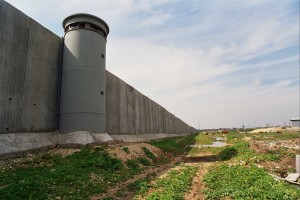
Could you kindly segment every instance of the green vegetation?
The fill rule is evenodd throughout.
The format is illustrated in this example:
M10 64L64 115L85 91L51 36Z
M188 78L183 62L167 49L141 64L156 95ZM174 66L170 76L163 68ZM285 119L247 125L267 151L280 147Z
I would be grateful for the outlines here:
M267 174L264 170L252 165L248 167L244 166L230 166L226 164L222 164L224 165L212 167L208 174L204 177L204 181L206 186L205 193L205 197L208 199L223 199L226 197L230 197L230 199L275 199L273 200L282 199L299 200L300 194L300 190L290 186L285 183L274 180L274 178Z
M223 150L221 151L220 152L218 155L218 158L223 161L229 160L237 155L238 153L236 149L237 148L232 147L228 147Z
M148 142L150 144L157 147L166 152L173 154L173 155L177 155L186 153L191 149L190 145L195 144L195 137L199 134L198 133L193 134L182 137L167 138L165 139Z
M140 157L136 159L138 160L138 162L143 165L146 166L150 166L151 164L151 162L146 158Z
M171 157L189 153L192 158L198 162L194 157L208 157L210 162L221 161L214 163L204 179L205 185L205 198L211 199L299 199L300 191L282 182L275 181L264 169L257 168L254 164L266 161L273 161L278 162L282 157L295 155L293 151L282 147L261 153L257 153L249 147L249 143L242 140L245 136L260 140L274 140L291 139L300 137L300 133L278 133L256 134L230 132L226 135L229 146L216 148L206 147L199 148L190 146L194 144L209 144L213 141L213 137L223 136L223 134L206 135L201 133L180 137L168 138L149 142L150 144L159 148L167 153L168 157L158 157L147 148L143 146L144 157L128 160L123 163L119 159L113 158L102 148L86 148L65 157L48 152L29 158L22 159L16 164L12 162L0 169L0 199L78 199L88 199L95 194L105 193L107 189L113 187L118 183L123 182L144 171L149 166L160 166L169 161ZM114 197L125 198L127 194L127 189L148 200L161 199L183 199L185 193L188 189L199 165L183 165L171 171L165 176L152 181L154 175L149 175L128 185L115 192ZM121 149L127 154L131 153L127 146ZM107 200L113 197L106 197Z
M137 161L137 159L133 159L131 160L127 160L125 163L128 168L135 169L135 170L139 169L138 159Z
M216 155L219 160L224 161L234 158L235 161L242 161L246 164L253 163L257 163L265 161L273 161L278 162L284 156L289 155L293 155L288 150L283 148L270 151L263 153L258 153L251 149L248 142L242 140L246 135L235 132L231 132L226 134L227 140L226 142L231 146L227 147L218 147L214 148L208 147L201 147L203 148L193 147L188 154L192 155L196 155L202 152L210 152ZM199 144L203 144L202 142L208 141L207 137L212 137L212 136L208 136L200 133L197 137L197 141L201 141ZM218 136L222 136L222 134L215 134L213 137ZM275 133L279 136L281 133Z
M201 134L199 134L199 135L195 137L196 142L194 143L197 144L203 145L208 144L212 144L213 140L213 138L207 135Z
M241 139L245 137L251 137L256 139L254 140L264 140L268 141L281 140L287 140L300 138L300 132L291 132L273 133L259 133L255 134L251 133L241 133L233 131L230 131L229 134L226 134L226 138L227 137L229 141L236 139Z
M37 156L33 161L27 161L33 163L24 167L16 167L12 169L4 170L0 171L0 199L11 199L15 200L20 199L54 199L58 198L63 199L88 199L92 194L103 193L110 186L116 183L127 179L140 171L136 167L135 162L129 162L128 168L125 168L120 160L111 157L102 149L82 149L82 150L71 155L64 157L57 155L52 155L48 153Z
M300 132L297 133L293 132L285 132L281 133L262 133L256 135L258 136L254 138L257 140L285 140L296 139L300 138Z
M156 161L157 159L155 155L148 149L146 147L142 147L143 151L144 151L145 155L153 161Z
M129 148L127 147L123 147L122 150L128 154L130 154Z
M177 170L172 170L168 173L166 177L157 179L152 183L150 184L146 182L141 182L139 185L140 189L137 193L144 197L148 200L165 199L184 199L184 195L185 193L188 189L191 183L193 177L196 173L197 169L197 167L183 165ZM148 189L155 189L155 191L150 193L146 192L150 190Z
M275 154L271 151L267 153L257 153L249 147L249 143L244 141L238 140L237 140L233 142L231 147L228 147L222 150L218 155L221 161L222 160L229 160L223 158L229 157L231 156L236 161L241 162L241 160L245 164L254 163L258 163L264 161L273 161L277 162L280 160L279 155ZM234 156L232 156L232 151L235 151Z

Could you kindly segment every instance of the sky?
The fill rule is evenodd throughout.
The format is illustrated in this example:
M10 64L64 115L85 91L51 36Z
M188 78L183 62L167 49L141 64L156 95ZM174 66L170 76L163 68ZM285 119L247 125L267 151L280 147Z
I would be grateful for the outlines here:
M198 129L219 128L262 127L268 125L288 125L290 118L299 117L299 72L299 0L225 0L86 0L6 0L11 4L53 32L62 37L63 33L62 22L66 16L76 13L87 13L95 15L106 21L110 28L107 42L106 63L106 69L114 74L147 96L190 125Z

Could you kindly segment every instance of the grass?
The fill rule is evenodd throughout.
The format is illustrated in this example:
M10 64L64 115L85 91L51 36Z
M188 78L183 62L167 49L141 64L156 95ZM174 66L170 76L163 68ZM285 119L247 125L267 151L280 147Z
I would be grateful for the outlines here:
M131 160L127 160L125 163L127 167L133 169L138 170L139 168L139 161L137 159L133 159Z
M165 139L148 142L150 144L157 147L166 152L170 153L174 155L178 155L187 153L191 148L189 145L195 144L195 138L198 134L194 133L196 134L192 134L182 137L167 138Z
M263 170L253 165L249 166L229 166L227 163L222 165L212 167L208 174L205 175L204 180L206 187L205 192L205 198L217 200L218 199L236 199L275 199L273 200L282 199L299 200L300 194L300 190L291 186L286 184L287 183L277 181Z
M245 137L252 137L256 139L257 140L265 140L269 141L280 140L287 140L300 138L300 132L291 132L273 133L259 133L255 134L251 133L241 133L233 131L230 131L229 134L226 135L228 140L230 141L236 139L241 139Z
M258 153L251 149L250 150L249 144L248 142L242 141L235 141L232 147L236 149L238 153L236 157L234 158L239 161L243 161L247 163L257 163L265 161L273 161L277 162L281 160L280 159L279 155L275 154L271 153L273 152L265 153Z
M138 162L143 165L146 166L150 166L151 164L151 163L148 159L143 157L139 157L138 159L137 157Z
M0 171L0 199L11 199L15 200L20 199L54 199L58 198L63 199L88 199L91 195L105 192L106 188L118 182L123 181L140 172L142 170L136 166L134 161L127 164L128 169L123 165L121 161L115 158L110 157L107 152L102 149L82 149L82 150L66 157L62 157L58 155L44 154L36 158L33 162L33 164L25 167L16 167L12 169L4 170ZM43 165L34 165L34 163L43 163Z
M194 147L190 150L189 154L193 156L206 151L213 153L211 154L216 154L219 160L224 161L229 160L233 158L237 161L242 161L246 164L253 163L257 163L265 161L272 161L279 162L282 157L287 156L293 156L293 153L289 152L290 151L284 148L281 148L263 153L258 153L251 149L248 142L241 140L248 135L247 134L242 134L235 132L231 132L226 134L227 140L226 142L231 146L227 147L217 147L219 148L204 147L200 148ZM207 137L211 136L200 134L196 137L198 141L208 141ZM277 137L275 139L287 137L290 137L290 133L275 133ZM216 134L212 137L218 136L222 136L222 134ZM267 134L274 135L273 133L269 133ZM251 136L254 134L248 134ZM293 133L296 134L298 133Z
M272 177L263 169L257 167L253 164L267 161L273 161L278 162L284 156L289 155L289 152L285 149L279 149L262 153L258 153L251 149L248 142L242 140L245 136L263 139L271 138L271 140L292 139L298 133L269 133L261 135L244 133L242 134L235 132L231 132L227 134L226 133L227 141L230 146L221 148L202 148L201 151L215 151L217 158L224 164L214 164L204 178L205 188L205 198L208 199L274 199L284 199L299 200L300 194L300 190L293 187L283 182L277 181ZM198 135L199 139L204 136ZM197 150L192 151L194 154Z
M148 149L146 147L142 147L143 150L147 158L148 157L149 158L154 162L157 160L156 156Z
M284 132L282 133L263 133L257 134L259 136L255 138L258 140L285 140L296 139L300 138L300 132ZM274 138L271 138L272 137Z
M213 138L207 135L201 134L199 134L199 135L195 137L196 142L194 143L196 144L203 145L208 144L212 144L213 140Z
M183 165L182 167L181 165L179 170L172 170L163 178L159 178L157 179L153 182L149 184L148 182L142 182L138 185L140 185L140 189L138 192L139 195L135 198L141 196L145 199L149 200L164 199L175 199L179 200L184 199L185 192L187 191L191 183L193 177L196 173L197 169L197 167ZM153 192L150 191L153 190Z
M127 147L123 147L122 149L125 153L130 154L129 148Z

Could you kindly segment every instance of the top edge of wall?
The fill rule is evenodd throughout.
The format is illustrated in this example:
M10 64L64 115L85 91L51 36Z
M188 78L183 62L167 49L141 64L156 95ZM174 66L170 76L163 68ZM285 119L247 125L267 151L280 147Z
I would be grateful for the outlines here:
M11 7L11 8L16 10L21 13L27 17L31 20L32 20L32 22L39 24L41 26L49 32L56 36L61 38L63 36L60 36L56 34L46 27L34 19L32 18L28 15L19 9L17 8L13 5L6 1L2 0L0 0L0 6L4 5L7 6Z

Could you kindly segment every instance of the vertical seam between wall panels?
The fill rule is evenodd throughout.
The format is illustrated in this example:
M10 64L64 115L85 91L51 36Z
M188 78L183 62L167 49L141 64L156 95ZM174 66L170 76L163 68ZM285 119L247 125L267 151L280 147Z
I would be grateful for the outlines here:
M132 96L132 108L133 118L133 122L131 122L133 125L132 130L131 130L133 134L136 134L135 128L136 130L135 126L136 128L135 117L135 111L134 104L135 106L134 101L135 103L134 98L134 90L135 90L132 86L132 94L131 92Z
M62 69L63 59L64 43L64 37L62 37L60 45L59 59L58 72L57 87L57 91L56 108L57 106L56 115L56 128L59 130L60 111L60 105L61 89L61 83Z
M129 85L125 84L126 88L125 86L126 98L126 103L127 103L126 107L127 113L126 111L127 117L127 124L126 122L127 126L127 134L130 134L129 129L130 125L129 127L130 124L129 119L129 113L128 115L129 111L128 113L129 108L128 110L129 104L129 100L127 90L128 86Z
M25 96L24 94L25 86L27 71L27 65L28 55L29 45L30 31L32 19L30 18L28 23L28 27L27 44L26 52L25 65L24 70L23 83L22 94L21 109L20 116L21 116L20 120L19 131L24 129L22 127L23 121L23 110L24 96Z

